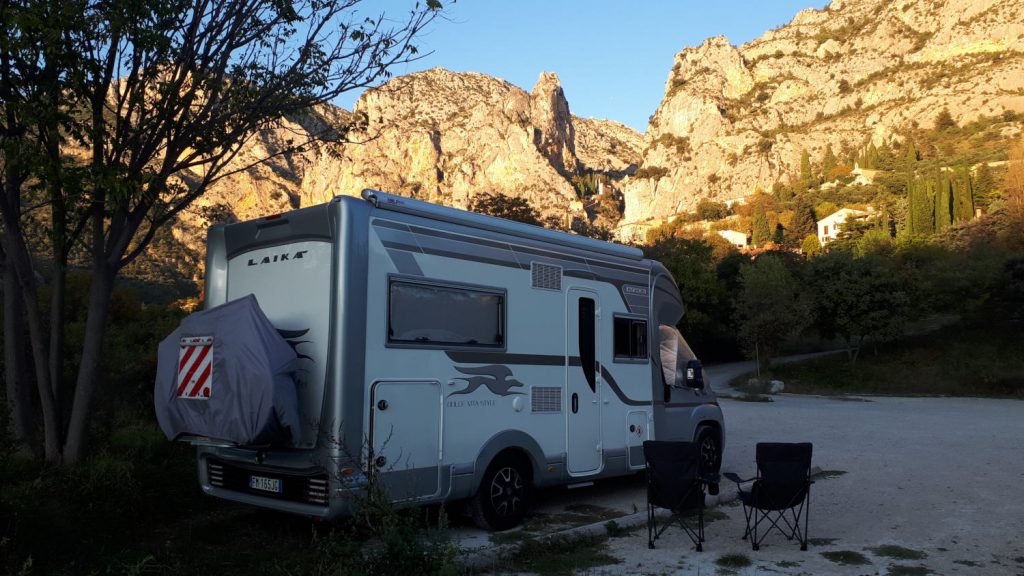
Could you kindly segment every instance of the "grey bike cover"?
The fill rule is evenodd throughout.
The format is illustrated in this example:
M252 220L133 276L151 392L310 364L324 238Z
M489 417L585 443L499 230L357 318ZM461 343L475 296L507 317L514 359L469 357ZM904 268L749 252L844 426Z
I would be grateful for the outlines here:
M260 308L252 294L210 309L194 313L182 320L178 328L160 343L154 398L157 420L168 438L173 440L184 435L196 436L243 445L266 444L289 444L300 436L297 393L292 374L296 353L275 329Z

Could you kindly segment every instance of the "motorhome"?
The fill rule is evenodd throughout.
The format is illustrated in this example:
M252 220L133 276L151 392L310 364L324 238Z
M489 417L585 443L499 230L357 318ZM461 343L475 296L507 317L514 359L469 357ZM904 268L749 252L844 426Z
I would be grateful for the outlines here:
M293 413L289 434L272 439L208 437L208 430L164 427L168 435L198 443L198 481L210 496L327 520L349 514L354 493L370 479L379 479L395 503L412 504L465 500L476 522L489 529L506 529L521 521L534 487L584 484L598 479L635 473L644 469L642 442L649 439L698 441L706 467L718 471L725 440L724 419L715 395L676 326L684 311L679 289L666 267L629 247L366 189L361 198L340 196L327 203L247 222L213 226L208 233L205 298L206 311L221 310L233 302L250 298L295 355L289 382L293 399L274 408ZM169 351L174 393L163 395L192 411L185 420L206 424L232 418L209 407L216 397L240 393L223 383L244 360L216 347L257 328L225 328L218 334L188 333L184 326ZM212 349L210 369L195 362L203 345Z

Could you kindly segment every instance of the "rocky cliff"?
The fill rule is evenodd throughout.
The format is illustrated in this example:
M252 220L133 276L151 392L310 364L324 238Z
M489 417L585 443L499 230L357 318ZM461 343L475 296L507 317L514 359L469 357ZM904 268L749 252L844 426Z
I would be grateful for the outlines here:
M247 143L230 168L242 168L261 158L271 158L268 162L238 172L220 182L184 214L173 230L175 238L194 251L201 251L206 229L212 222L243 220L323 202L339 194L357 195L367 187L464 208L476 193L497 192L526 199L545 215L592 220L571 181L576 174L597 174L613 184L634 171L641 161L642 135L618 122L573 117L558 78L554 73L543 73L531 92L490 76L435 69L397 78L361 96L352 113L333 107L323 107L306 118L286 120L276 129L263 132ZM347 144L324 144L301 153L279 154L290 146L308 139L310 134L355 120L358 127L347 135Z
M711 38L699 46L682 50L676 57L665 86L665 95L645 134L643 161L636 175L625 183L625 215L620 234L640 236L646 227L673 214L692 208L701 198L728 199L751 194L758 186L768 191L775 181L790 179L804 149L819 159L828 145L847 158L868 141L878 144L892 140L902 129L933 125L939 112L946 107L958 123L1011 110L1024 112L1024 4L1019 0L835 0L824 10L802 10L791 23L737 48L722 37Z

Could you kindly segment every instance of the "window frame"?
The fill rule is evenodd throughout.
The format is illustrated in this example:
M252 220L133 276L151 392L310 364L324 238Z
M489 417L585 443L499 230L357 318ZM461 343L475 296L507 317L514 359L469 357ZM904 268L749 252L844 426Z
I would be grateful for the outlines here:
M626 364L649 364L651 356L650 336L649 332L650 324L648 316L630 314L614 313L612 324L612 357L613 363ZM615 343L615 327L618 319L629 320L629 337L631 344L635 323L640 322L644 323L644 333L646 352L645 356L621 356L617 354Z
M386 348L405 349L450 350L470 350L507 351L508 341L508 325L507 321L508 307L508 291L503 288L442 280L437 280L414 276L388 274L386 288L386 300L384 342ZM502 340L501 345L431 342L419 342L404 340L394 340L391 335L392 287L396 283L423 286L433 288L444 288L500 296L500 308L498 320Z

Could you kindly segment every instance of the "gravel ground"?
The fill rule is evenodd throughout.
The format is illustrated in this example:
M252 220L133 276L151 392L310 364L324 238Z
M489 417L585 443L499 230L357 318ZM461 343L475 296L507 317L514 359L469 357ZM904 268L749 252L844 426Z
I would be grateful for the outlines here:
M754 444L764 441L809 441L814 443L813 465L826 473L812 486L809 551L801 552L798 544L773 533L755 553L743 539L744 519L732 485L724 484L707 527L704 551L699 554L678 527L665 532L654 550L648 550L644 525L645 488L641 477L618 479L575 490L556 489L544 492L523 536L565 533L567 527L589 525L589 531L604 533L603 521L617 516L619 525L635 525L631 535L609 539L608 551L622 563L589 570L594 574L991 574L1024 575L1024 469L1024 401L963 398L823 397L780 394L771 402L746 402L722 397L721 403L726 417L727 445L722 468L748 478L754 472ZM516 534L494 536L459 523L454 530L461 545L486 559L495 542L516 543ZM729 378L752 369L751 362L710 367L711 379L725 396ZM735 561L731 566L720 566L724 556Z
M1009 400L934 398L890 398L848 399L778 395L773 403L753 403L722 399L730 438L722 469L748 476L754 471L754 445L760 441L813 441L815 466L837 474L817 482L812 489L810 549L801 553L798 544L770 535L757 553L739 538L744 526L741 507L727 504L717 507L729 517L707 525L707 541L703 553L694 552L680 531L674 530L679 546L669 546L672 529L657 550L648 550L643 529L631 537L610 539L610 550L624 563L597 573L688 574L732 573L737 574L901 574L1024 574L1024 501L1019 496L1024 484L1024 402ZM857 552L868 564L841 565L824 557L823 553ZM725 569L715 563L723 556L737 554L750 560L750 567ZM903 549L882 548L893 544Z

